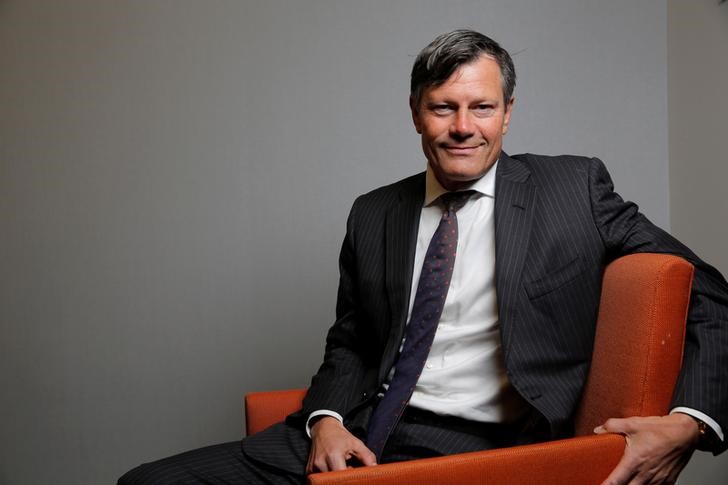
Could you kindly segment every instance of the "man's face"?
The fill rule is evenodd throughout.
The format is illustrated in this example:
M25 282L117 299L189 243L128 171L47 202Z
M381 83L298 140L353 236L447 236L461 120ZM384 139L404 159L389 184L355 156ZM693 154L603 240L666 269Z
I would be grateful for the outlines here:
M461 67L442 85L424 89L419 107L411 104L413 120L417 131L421 135L423 150L432 170L443 187L449 190L458 189L483 176L498 159L502 145L502 137L507 132L514 98L504 102L500 69L494 58L482 56L477 60Z

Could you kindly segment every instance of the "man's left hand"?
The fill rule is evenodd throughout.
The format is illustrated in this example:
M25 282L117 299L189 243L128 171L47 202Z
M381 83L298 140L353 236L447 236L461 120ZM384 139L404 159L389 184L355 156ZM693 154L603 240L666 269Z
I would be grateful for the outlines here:
M671 415L659 417L634 417L619 419L615 418L609 419L602 425L594 429L595 433L600 434L609 432L623 434L627 440L624 455L616 467L605 481L603 485L642 484L674 484L681 471L688 462L697 444L698 438L698 428L696 422L686 414L676 413Z

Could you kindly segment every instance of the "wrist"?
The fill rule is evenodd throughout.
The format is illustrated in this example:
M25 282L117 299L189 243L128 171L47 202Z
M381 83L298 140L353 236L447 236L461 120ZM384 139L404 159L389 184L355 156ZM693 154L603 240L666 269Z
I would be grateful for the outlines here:
M336 419L341 422L343 422L342 416L338 413L332 410L326 409L319 409L310 413L305 426L306 433L309 438L311 438L311 426L320 418L324 416L330 416Z
M319 416L313 417L309 423L312 437L315 436L316 432L321 430L323 428L333 425L339 426L343 426L339 420L334 417L327 415L321 415Z
M674 416L681 416L691 427L693 433L693 443L696 449L705 451L712 449L713 439L713 429L704 422L698 418L686 413L676 412Z

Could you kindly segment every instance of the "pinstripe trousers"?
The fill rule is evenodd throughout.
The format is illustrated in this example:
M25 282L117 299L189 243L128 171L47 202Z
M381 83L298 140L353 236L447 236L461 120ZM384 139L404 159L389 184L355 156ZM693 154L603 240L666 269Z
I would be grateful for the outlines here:
M243 440L201 448L142 465L128 472L118 480L118 485L215 484L305 484L305 469L310 448L310 440L302 430L281 422L259 433ZM473 429L469 432L463 424L456 430L443 428L414 418L402 420L396 427L385 448L381 462L385 463L526 444L547 439L547 426L531 426L522 431L523 423L513 426L494 424L472 423Z

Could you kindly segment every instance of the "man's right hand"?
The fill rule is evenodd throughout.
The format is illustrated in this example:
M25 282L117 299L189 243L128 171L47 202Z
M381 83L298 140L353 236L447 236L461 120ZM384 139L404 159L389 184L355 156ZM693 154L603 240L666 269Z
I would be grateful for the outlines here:
M376 465L376 457L372 451L368 449L364 443L353 435L335 418L327 416L317 421L311 428L312 445L306 469L306 474L347 469L347 460L356 459L362 464L368 466Z

